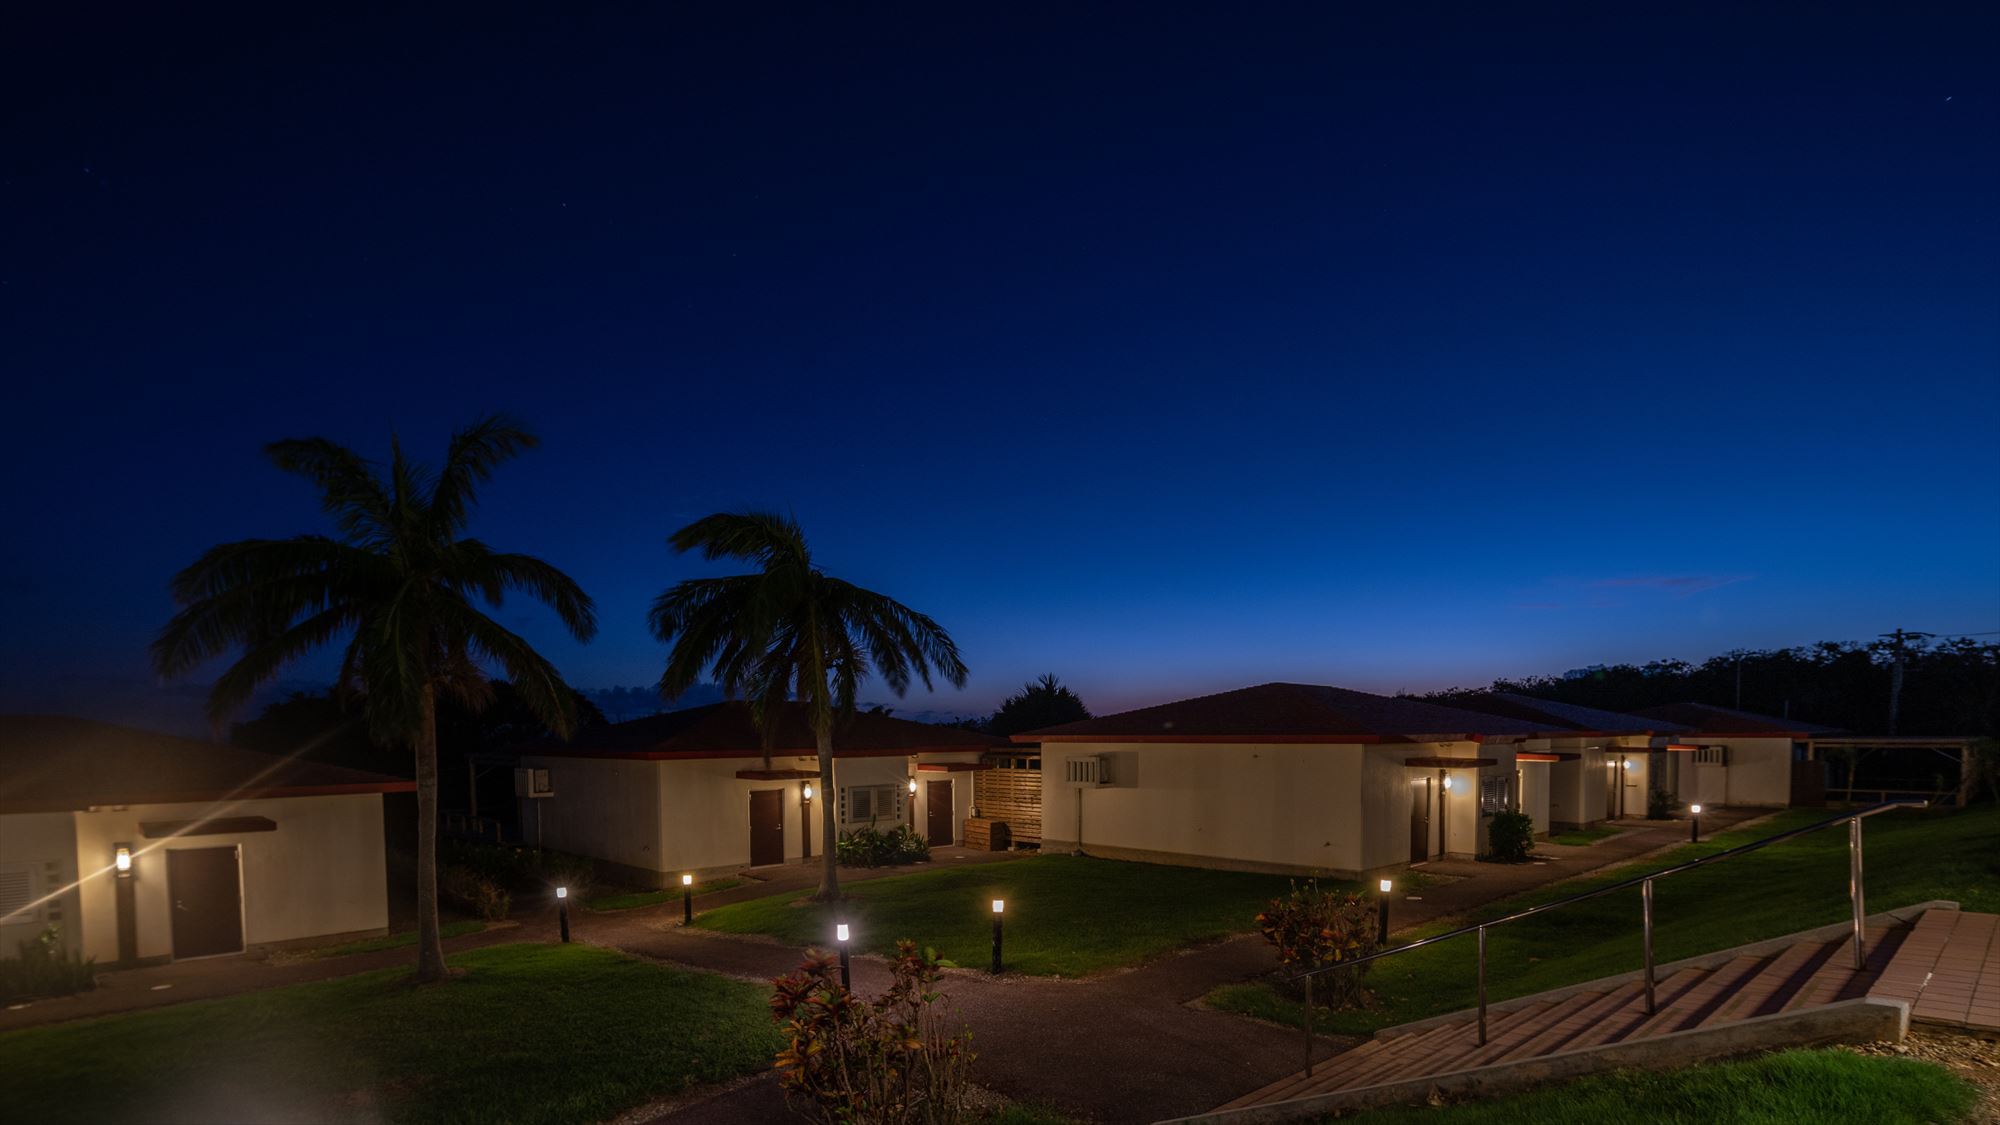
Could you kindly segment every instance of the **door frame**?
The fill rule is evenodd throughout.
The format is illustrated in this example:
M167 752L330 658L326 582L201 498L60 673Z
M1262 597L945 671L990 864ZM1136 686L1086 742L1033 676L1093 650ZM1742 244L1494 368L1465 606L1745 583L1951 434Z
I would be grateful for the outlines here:
M923 792L925 807L925 841L931 846L950 846L956 842L957 833L951 823L955 806L955 795L954 780L948 777L941 779L928 779ZM936 818L938 803L935 799L936 786L943 785L948 796L943 806L947 834L950 838L940 843L932 839L932 822Z
M242 843L206 844L163 848L168 857L164 862L167 879L168 935L170 960L177 962L241 955L248 950L247 899L244 871ZM173 952L173 906L174 900L171 855L176 852L211 851L225 849L232 850L236 872L239 937L239 948L235 950L182 957Z
M1428 776L1422 776L1412 780L1410 785L1411 803L1410 843L1416 843L1417 820L1421 819L1422 833L1421 855L1412 855L1408 861L1413 864L1428 862L1433 856L1431 845L1433 820L1432 805L1432 791L1436 780Z
M786 828L784 814L785 788L772 789L748 789L749 807L746 811L749 832L748 851L746 867L763 867L780 866L787 862ZM760 829L756 819L756 808L759 798L767 794L776 799L770 801L777 813L778 859L759 864L756 849Z

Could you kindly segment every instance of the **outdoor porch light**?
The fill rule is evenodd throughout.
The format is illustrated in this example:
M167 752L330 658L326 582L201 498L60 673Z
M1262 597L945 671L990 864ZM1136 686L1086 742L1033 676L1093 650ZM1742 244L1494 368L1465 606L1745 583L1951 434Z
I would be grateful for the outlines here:
M683 887L684 909L684 925L691 924L692 920L692 891L693 875L685 872L681 877L681 883Z
M1453 779L1447 774L1442 781L1442 787L1446 790L1450 790L1453 786Z
M1624 770L1629 772L1633 767L1632 762L1628 759L1621 761L1621 768Z
M995 975L1003 971L1002 953L1002 931L1004 900L996 898L991 901L993 917L991 970Z
M129 845L121 844L115 847L114 858L114 864L118 877L127 878L131 876L133 865L132 853Z
M809 801L813 799L813 787L811 782L804 783L802 795L805 801Z
M849 940L849 926L844 923L837 923L835 936L838 950L842 989L846 990L851 988L851 982Z
M908 780L908 793L913 796L918 792L918 780L913 777Z
M570 930L567 904L568 890L566 886L558 886L555 891L558 904L560 938L563 943L570 943Z

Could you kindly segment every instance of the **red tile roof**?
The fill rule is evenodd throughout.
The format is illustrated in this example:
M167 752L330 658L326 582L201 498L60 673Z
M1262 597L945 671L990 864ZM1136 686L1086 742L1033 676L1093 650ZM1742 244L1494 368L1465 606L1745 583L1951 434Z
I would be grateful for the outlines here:
M1701 703L1687 702L1649 708L1633 712L1637 716L1680 724L1692 734L1785 737L1805 737L1810 735L1836 733L1838 729L1793 719L1751 713Z
M1662 719L1648 718L1506 692L1480 692L1454 697L1448 702L1451 706L1514 718L1540 725L1550 734L1643 735L1685 733L1689 728Z
M1444 741L1534 737L1546 727L1510 718L1438 705L1408 698L1384 696L1328 686L1282 683L1270 683L1047 728L1015 736L1016 741L1039 742L1140 741L1165 742L1214 741L1327 743Z
M95 806L217 801L225 799L413 791L415 782L347 768L69 716L0 715L0 813L63 811Z
M660 714L580 732L572 742L523 748L535 753L584 757L682 758L761 757L765 743L744 702L726 702ZM868 712L857 712L837 726L833 736L836 757L959 751L982 752L1007 744L1005 739L963 729L916 722ZM816 754L816 743L800 705L789 704L771 743L773 755Z

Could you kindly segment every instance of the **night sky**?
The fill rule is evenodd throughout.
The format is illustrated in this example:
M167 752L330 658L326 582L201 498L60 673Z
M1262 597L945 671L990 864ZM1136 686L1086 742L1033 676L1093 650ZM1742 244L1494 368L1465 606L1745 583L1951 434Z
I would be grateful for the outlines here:
M432 459L451 430L495 409L522 417L545 441L489 487L474 533L565 567L599 602L602 637L578 647L530 606L505 610L583 688L652 683L662 661L642 614L660 588L714 568L670 554L665 535L711 510L761 505L797 514L826 568L932 613L955 634L974 673L965 691L910 696L901 712L981 713L1031 675L1054 670L1100 712L1276 678L1414 691L1584 665L1920 631L2000 630L2000 8L1989 5L1792 9L1611 4L1561 10L1505 5L1182 5L674 6L429 15L66 5L60 26L12 13L0 47L0 369L8 389L0 563L0 709L70 711L172 725L196 715L199 683L162 691L146 671L144 645L170 613L166 579L212 542L323 529L308 487L262 462L264 441L321 434L382 456L391 433Z

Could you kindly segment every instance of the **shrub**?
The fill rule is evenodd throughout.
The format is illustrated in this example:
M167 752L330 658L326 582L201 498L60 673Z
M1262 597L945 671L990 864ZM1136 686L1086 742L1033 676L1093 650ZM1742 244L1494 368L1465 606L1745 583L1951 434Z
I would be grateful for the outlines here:
M1673 795L1663 788L1655 786L1650 791L1648 799L1647 819L1664 820L1673 818L1677 803Z
M841 987L836 960L815 950L795 973L773 982L772 1013L784 1023L785 1045L774 1061L789 1102L803 1114L831 1125L948 1125L967 1119L968 1072L973 1058L970 1031L946 1032L938 1001L939 961L907 940L898 943L890 989L872 1003Z
M843 866L874 867L923 862L929 859L929 846L922 836L907 825L901 825L888 832L879 832L871 826L842 834L836 841L836 859Z
M1492 858L1504 862L1523 862L1529 859L1534 845L1534 830L1532 818L1528 814L1514 811L1496 813L1489 822L1489 851Z
M1277 949L1278 959L1287 979L1297 973L1324 968L1363 957L1375 951L1377 931L1372 905L1359 894L1324 890L1310 880L1302 887L1295 883L1288 894L1272 901L1256 919L1257 929ZM1315 999L1334 1007L1346 1007L1360 1002L1366 966L1319 975L1314 984Z
M446 839L439 841L439 861L467 869L509 891L531 896L551 893L553 887L568 886L572 898L586 898L595 880L594 863L588 858L554 850L512 845Z
M472 868L456 864L439 863L437 873L439 893L441 897L489 922L505 921L511 908L511 893L496 882Z
M93 989L95 985L94 958L80 958L62 942L60 928L50 924L34 937L19 941L17 958L0 959L0 1003L36 997L66 995Z

